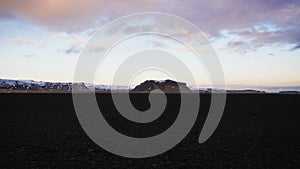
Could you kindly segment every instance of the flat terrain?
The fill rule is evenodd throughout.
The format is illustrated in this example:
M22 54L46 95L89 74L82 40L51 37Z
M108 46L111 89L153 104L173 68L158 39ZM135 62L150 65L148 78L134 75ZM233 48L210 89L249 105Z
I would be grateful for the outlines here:
M210 94L201 94L201 105L196 123L187 137L173 149L160 155L144 159L130 159L117 156L105 151L90 140L81 127L74 111L71 94L55 94L43 93L37 94L13 93L1 93L0 98L0 168L124 168L300 168L300 95L254 94L232 94L228 95L224 114L220 124L211 138L201 145L197 141L198 137L209 108ZM179 96L175 94L168 94L169 103L163 115L151 123L142 125L131 122L122 117L113 106L110 94L98 94L99 104L107 121L118 131L134 137L148 137L161 133L171 125L176 118L179 105ZM133 94L131 100L139 110L148 109L147 94Z

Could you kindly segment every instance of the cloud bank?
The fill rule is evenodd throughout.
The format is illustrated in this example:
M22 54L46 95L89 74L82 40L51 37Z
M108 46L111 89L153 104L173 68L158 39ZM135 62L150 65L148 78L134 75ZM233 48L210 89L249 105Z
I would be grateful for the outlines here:
M176 15L185 18L197 26L204 32L213 38L218 38L231 35L235 38L229 42L227 46L241 49L248 48L255 48L274 43L288 43L294 45L293 51L299 49L300 41L300 1L294 0L252 0L248 1L234 0L217 0L203 1L189 0L185 1L179 0L168 0L160 1L142 0L116 1L104 0L100 1L96 0L79 0L75 2L72 0L33 0L29 1L11 0L9 1L0 1L0 18L5 19L9 18L29 20L50 30L61 32L73 32L80 31L100 26L113 19L129 14L140 12L164 12Z

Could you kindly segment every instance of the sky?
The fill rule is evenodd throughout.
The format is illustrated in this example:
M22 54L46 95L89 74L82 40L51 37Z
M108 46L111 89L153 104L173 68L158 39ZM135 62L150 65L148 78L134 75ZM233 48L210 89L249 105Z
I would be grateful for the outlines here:
M29 1L19 0L10 0L8 1L0 1L0 78L7 79L28 79L44 81L59 81L72 82L76 63L81 51L91 37L104 25L120 17L139 12L163 12L182 17L196 26L203 32L217 53L224 71L225 80L227 85L261 86L300 86L300 1L294 0L225 0L211 0L207 1L185 0L165 0L161 1L143 0L112 1L106 0L79 0L75 2L71 0L33 0ZM167 39L157 37L148 36L141 38L133 38L119 47L120 52L115 55L110 54L111 60L107 62L108 67L116 65L121 58L120 54L132 46L139 47L147 47L163 49L180 49L178 45ZM195 87L208 86L209 82L204 70L201 70L195 84L189 84ZM137 79L133 83L138 83L146 79L162 79L166 77L152 72L148 72ZM100 84L110 84L109 73L105 73L106 78L96 78L95 83ZM189 52L181 49L177 52L184 58L188 58ZM94 49L101 51L107 50L108 46L101 46Z

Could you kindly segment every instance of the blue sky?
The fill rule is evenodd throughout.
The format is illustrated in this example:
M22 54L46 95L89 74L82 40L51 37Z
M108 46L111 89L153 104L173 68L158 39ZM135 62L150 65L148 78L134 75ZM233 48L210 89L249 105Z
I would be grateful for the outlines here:
M81 50L97 29L107 23L119 17L137 12L167 12L185 18L204 32L215 49L219 57L224 70L225 78L227 85L263 86L300 86L300 5L299 1L288 0L258 1L237 1L233 0L225 1L215 0L203 2L189 0L184 2L179 0L155 2L145 0L124 2L120 1L79 1L75 3L69 0L55 1L18 1L12 0L5 2L0 2L0 43L1 47L0 60L0 78L15 79L28 79L48 81L72 81L75 65ZM143 47L176 48L176 44L171 43L163 39L157 40L146 37L141 45L134 40L124 45L123 50L133 45ZM136 81L136 83L144 79L161 79L165 77L154 74L149 74ZM199 80L194 86L200 87L210 84L203 74L204 80ZM95 83L110 84L105 78ZM188 53L182 53L182 57L187 57ZM109 62L111 64L117 63L118 56L115 61Z

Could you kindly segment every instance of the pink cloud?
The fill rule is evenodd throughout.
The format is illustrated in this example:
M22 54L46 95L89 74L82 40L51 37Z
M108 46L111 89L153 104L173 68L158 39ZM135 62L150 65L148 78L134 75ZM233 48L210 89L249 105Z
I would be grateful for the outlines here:
M26 19L43 26L51 30L67 32L75 32L97 27L110 20L126 15L138 12L165 12L185 18L200 28L204 32L214 37L220 37L220 30L232 30L248 28L259 23L266 22L272 23L287 31L284 33L278 34L271 37L271 33L260 34L258 33L250 33L256 38L259 43L287 42L292 43L299 44L299 36L293 36L300 33L300 24L298 21L300 17L300 1L290 0L253 0L249 1L233 0L215 0L203 1L191 0L187 1L177 0L166 0L162 1L142 0L115 1L107 0L79 0L75 2L72 0L34 0L28 1L11 0L7 1L0 1L0 17L4 18L8 16L11 18Z
M141 12L148 8L152 6L152 9L155 10L158 4L151 1L113 1L105 0L101 1L95 0L79 0L75 2L72 0L35 0L27 1L12 0L8 1L0 1L0 10L3 16L13 15L20 18L25 18L42 25L48 28L56 30L76 31L92 27L107 21L100 20L102 16L111 16L116 17L134 12Z
M31 40L26 40L19 38L11 38L7 40L17 43L18 45L27 44L31 44L31 45L35 43L35 41Z
M65 38L69 36L69 34L65 33L57 33L59 34L55 34L55 35L44 38L45 40L49 40L50 41L60 39Z
M225 1L221 0L199 1L166 0L162 1L142 0L115 1L105 0L77 0L76 3L72 0L34 0L28 1L11 0L0 2L0 10L3 15L14 15L20 17L29 19L37 23L45 26L51 29L66 31L75 31L102 25L103 18L115 18L138 12L166 12L180 16L185 18L197 25L203 30L207 32L215 33L222 29L234 29L244 27L266 20L271 20L275 22L281 22L283 25L290 24L289 21L296 21L295 19L299 18L300 13L299 2L290 0L269 0L265 1L257 0L250 1L230 0Z

